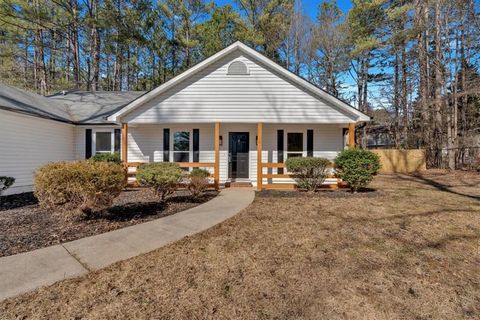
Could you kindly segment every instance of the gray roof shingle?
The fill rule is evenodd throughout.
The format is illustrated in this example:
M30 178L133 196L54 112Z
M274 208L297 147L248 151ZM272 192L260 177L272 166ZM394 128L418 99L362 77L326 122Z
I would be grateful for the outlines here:
M72 121L83 124L87 123L91 124L104 123L109 123L105 118L118 110L145 93L141 91L98 91L94 92L82 91L72 91L65 94L60 93L47 97L57 103L63 103L71 116Z
M69 122L79 124L102 124L111 123L105 118L145 93L142 91L99 91L95 92L83 91L72 91L64 93L60 93L46 97L25 91L21 89L6 85L0 84L0 108L65 122Z
M37 94L28 92L11 86L0 84L0 107L13 111L25 113L51 119L67 122L71 122L70 117L63 103L55 101Z

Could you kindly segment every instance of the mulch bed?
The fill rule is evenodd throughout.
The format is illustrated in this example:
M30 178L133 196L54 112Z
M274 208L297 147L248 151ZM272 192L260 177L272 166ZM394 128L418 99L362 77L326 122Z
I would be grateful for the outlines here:
M160 203L153 193L147 189L127 189L115 200L113 206L105 212L94 217L73 219L67 220L58 214L40 208L32 193L26 193L18 195L5 196L0 199L0 257L33 250L106 232L170 215L194 207L211 199L217 195L217 191L209 191L201 199L194 199L185 191L179 191L173 195L164 203Z

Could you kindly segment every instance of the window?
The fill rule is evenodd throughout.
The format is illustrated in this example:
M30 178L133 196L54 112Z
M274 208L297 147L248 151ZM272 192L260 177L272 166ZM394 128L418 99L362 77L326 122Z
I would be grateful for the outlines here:
M189 162L190 146L190 132L186 131L178 131L176 132L175 132L173 137L174 141L173 152L173 161L176 162Z
M288 133L287 136L287 159L291 157L301 157L303 154L303 133Z
M113 132L112 130L108 130L106 131L94 131L93 139L92 144L93 142L93 148L92 148L95 152L95 154L109 153L113 153L114 151L114 137Z

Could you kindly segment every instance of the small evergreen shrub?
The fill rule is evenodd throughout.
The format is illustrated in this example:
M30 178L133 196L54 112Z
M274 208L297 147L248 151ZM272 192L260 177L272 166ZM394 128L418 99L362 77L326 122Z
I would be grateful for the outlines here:
M2 192L6 190L11 187L14 183L15 182L15 178L13 177L4 176L0 176L0 195L1 197Z
M34 182L34 192L41 207L65 213L77 213L81 212L87 215L95 213L110 207L114 199L120 194L124 187L125 181L125 172L121 165L109 162L99 162L84 160L81 161L65 162L54 162L43 166L36 172Z
M210 171L203 169L195 168L190 172L189 177L189 181L188 188L191 193L193 197L197 198L204 194L204 193L208 187L209 181L208 179L210 175Z
M95 161L112 162L117 164L121 164L122 163L121 158L119 153L100 153L102 154L97 154L92 157L91 156L91 160Z
M326 178L328 173L327 168L330 163L328 159L313 157L295 157L289 158L286 162L287 170L295 175L295 179L299 188L308 190L309 191L315 191L319 188Z
M346 149L339 154L335 160L335 163L338 177L348 183L352 192L356 192L361 188L365 187L370 183L381 167L380 160L377 154L370 151L361 149Z
M140 166L137 170L136 178L139 183L150 188L164 201L167 196L173 193L182 177L182 170L177 164L169 162L159 162L155 163L150 163Z

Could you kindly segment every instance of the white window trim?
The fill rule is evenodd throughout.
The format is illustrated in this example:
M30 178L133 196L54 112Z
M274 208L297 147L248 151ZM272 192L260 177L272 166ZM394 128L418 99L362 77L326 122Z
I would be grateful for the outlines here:
M106 132L111 134L111 147L110 154L114 153L115 149L115 140L114 129L92 129L92 155L96 155L97 154L96 147L96 133L102 132ZM105 151L101 151L103 152L97 152L100 154L106 154L109 152Z
M184 152L188 152L187 151L175 151L174 149L175 145L174 147L175 139L174 141L175 133L178 132L188 132L189 134L189 147L188 154L189 152L188 161L189 162L193 162L193 149L192 145L193 143L193 139L192 134L193 130L189 129L172 129L171 128L172 132L170 139L170 153L169 157L170 157L169 161L171 162L175 162L174 159L174 153Z

